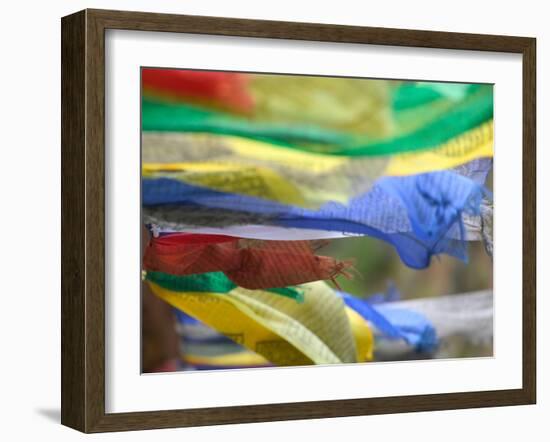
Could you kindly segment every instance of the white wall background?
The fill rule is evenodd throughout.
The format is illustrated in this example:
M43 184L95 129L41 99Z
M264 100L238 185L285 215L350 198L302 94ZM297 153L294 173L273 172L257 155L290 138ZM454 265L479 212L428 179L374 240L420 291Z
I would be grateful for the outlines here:
M298 440L303 438L327 440L348 437L369 440L453 441L476 440L547 440L549 431L547 421L550 410L550 388L547 374L550 366L549 325L545 313L550 307L548 297L549 281L544 272L549 260L547 226L550 221L550 208L543 190L550 188L550 173L543 173L550 165L550 155L545 148L550 140L550 132L545 123L550 117L550 69L550 30L544 2L526 0L505 5L501 2L461 0L453 2L430 1L368 2L341 0L335 2L278 0L274 2L196 0L184 1L158 0L154 2L105 0L32 2L5 2L2 7L0 88L2 168L0 172L0 191L2 195L0 268L3 279L0 324L2 371L0 375L0 434L3 440L82 440L85 436L59 425L60 387L60 17L87 7L298 21L533 36L538 38L538 168L539 172L538 245L539 276L538 296L538 405L532 406L347 418L109 434L90 436L96 440L202 440Z

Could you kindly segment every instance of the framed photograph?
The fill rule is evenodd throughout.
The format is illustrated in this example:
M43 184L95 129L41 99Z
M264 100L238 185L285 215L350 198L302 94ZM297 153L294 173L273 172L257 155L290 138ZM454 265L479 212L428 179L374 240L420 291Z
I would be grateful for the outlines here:
M62 423L83 433L529 404L536 401L535 300L536 274L535 42L534 38L98 10L85 10L62 18Z

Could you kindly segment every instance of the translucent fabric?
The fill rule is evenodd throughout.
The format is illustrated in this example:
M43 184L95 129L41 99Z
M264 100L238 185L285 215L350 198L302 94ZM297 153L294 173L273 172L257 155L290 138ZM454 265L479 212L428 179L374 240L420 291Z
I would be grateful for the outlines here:
M322 282L307 283L298 287L304 292L304 301L300 303L279 294L260 290L248 290L238 287L224 293L201 291L189 291L189 287L169 288L148 279L149 285L153 293L176 308L206 324L277 365L330 364L348 362L362 362L372 359L374 341L370 325L354 311L346 307L343 301L332 289Z
M210 272L222 272L236 285L249 289L267 289L283 287L321 280L333 280L341 274L347 275L346 268L351 267L351 262L339 261L331 257L316 254L316 249L325 243L306 241L262 241L206 235L171 234L158 238L152 237L146 249L143 261L145 270L159 271L179 276L199 274Z
M175 308L181 342L181 359L184 370L210 370L266 367L273 366L264 357L244 347L233 340L219 333L192 317Z
M163 178L143 180L143 199L145 222L162 223L163 219L172 223L171 228L176 223L207 225L222 221L230 223L224 225L254 223L288 227L334 231L373 236L393 244L406 265L416 268L424 268L429 264L432 254L446 253L462 259L466 258L462 241L464 237L462 219L463 214L478 216L482 199L486 193L480 183L491 167L491 160L477 160L461 168L460 172L444 171L401 177L385 177L379 180L369 192L351 200L347 206L333 201L323 205L316 211L257 198L214 191L207 188L189 185L176 180ZM193 214L202 216L193 220Z
M430 352L436 349L438 342L436 331L429 319L420 313L409 309L394 307L388 304L371 304L369 300L363 299L344 293L340 292L346 304L375 326L384 337L390 339L402 339L409 345L419 352Z
M493 123L486 123L456 137L436 148L419 152L377 157L347 157L300 151L240 137L188 133L160 132L143 133L142 141L143 176L149 178L171 178L221 191L260 197L287 204L316 208L329 201L346 203L352 198L369 190L374 182L383 175L400 176L447 169L461 165L478 158L491 157L493 153Z
M240 74L200 71L157 70L150 72L144 69L145 93L142 103L142 126L144 131L202 132L245 137L304 150L320 152L335 155L358 156L388 155L434 148L451 139L492 119L493 113L493 90L491 85L394 82L365 79L253 74ZM164 100L147 93L147 76L157 76L156 83L164 88ZM219 112L220 107L226 107L231 112ZM180 83L173 81L176 76L182 77ZM163 85L161 75L169 77ZM215 76L217 84L210 84ZM246 115L238 115L240 109ZM235 97L227 91L233 91Z

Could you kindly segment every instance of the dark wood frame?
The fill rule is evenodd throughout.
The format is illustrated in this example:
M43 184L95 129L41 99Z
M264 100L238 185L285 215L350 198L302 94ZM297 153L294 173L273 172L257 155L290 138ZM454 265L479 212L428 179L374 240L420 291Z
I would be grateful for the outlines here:
M84 432L95 432L318 418L509 405L534 404L536 399L536 176L536 42L534 38L316 24L100 10L86 10L62 18L62 361L62 423ZM105 199L105 129L104 46L106 29L138 30L333 42L520 53L523 58L523 384L520 389L293 403L109 414L105 414L105 305L104 301Z

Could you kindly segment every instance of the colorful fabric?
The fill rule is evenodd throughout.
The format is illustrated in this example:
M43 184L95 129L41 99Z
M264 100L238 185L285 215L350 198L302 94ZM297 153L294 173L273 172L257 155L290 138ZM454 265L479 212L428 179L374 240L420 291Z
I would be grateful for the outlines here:
M373 236L390 243L395 247L405 264L415 268L422 268L428 266L432 255L443 252L465 260L465 252L460 240L456 240L456 231L462 231L462 214L479 215L479 207L485 192L482 186L467 177L468 173L486 175L492 162L478 160L462 171L466 176L455 172L445 171L401 177L386 177L379 180L369 192L351 200L347 206L334 202L328 203L315 210L285 205L262 199L214 191L206 188L188 185L179 181L164 178L143 180L143 203L146 222L163 226L163 221L170 223L165 227L174 227L179 220L186 220L186 224L197 225L221 221L231 224L268 224L285 227L334 231Z
M248 77L248 88L253 104L247 118L185 103L173 103L152 100L146 94L142 103L143 131L202 132L223 135L234 135L310 151L316 151L332 155L367 156L389 155L435 148L464 133L491 120L493 113L493 91L490 85L453 85L404 83L392 91L387 82L369 80L313 77L254 75ZM200 77L219 73L185 71L185 75ZM359 93L361 100L354 99Z
M260 355L247 349L233 340L221 334L192 317L177 309L174 309L178 323L178 330L181 341L181 360L185 370L207 370L266 367L273 365Z
M249 289L265 289L278 288L321 280L333 280L341 274L346 275L346 269L352 263L339 261L327 256L315 255L315 249L321 247L325 243L302 241L258 241L227 237L216 237L209 235L171 234L158 238L151 238L143 259L145 269L164 272L174 275L186 275L203 274L209 272L222 272L236 285Z
M181 359L185 365L185 369L204 370L221 369L268 367L273 365L262 356L244 347L233 340L221 334L180 310L174 309L178 320L182 346ZM376 332L376 339L402 340L419 352L432 352L438 344L434 328L428 319L421 314L405 308L395 308L390 305L372 305L370 300L361 299L342 292L337 292L345 301L352 330L366 330L359 325L366 321L373 326ZM366 337L360 338L355 331L356 345L370 340ZM359 351L358 355L369 352L368 347Z
M155 283L164 288L179 292L199 292L228 293L238 286L233 282L222 272L211 272L181 276L155 271L144 271L144 279ZM293 299L298 302L303 302L304 298L303 291L295 287L274 287L265 289L266 291Z
M375 180L383 174L388 162L387 158L352 159L290 149L263 142L237 137L182 133L162 133L155 132L143 134L143 176L149 178L171 178L221 191L260 197L287 204L316 208L329 201L347 203L350 198L370 189Z
M330 287L321 282L317 282L301 285L300 289L304 291L304 303L298 303L294 300L266 291L236 288L227 293L176 291L165 288L154 282L148 281L153 293L170 304L262 356L275 365L296 365L325 364L366 361L372 357L373 339L369 325L363 320L359 321L355 312L349 313L352 319L348 319L348 311L343 302Z
M195 102L202 105L218 107L222 109L243 113L249 112L253 105L252 99L247 90L247 77L241 74L226 72L183 70L179 69L166 69L144 68L141 73L142 85L145 94L171 100L179 100Z
M417 311L353 296L330 287L325 280L337 285L337 276L353 276L352 260L329 257L319 248L335 238L369 235L393 245L403 263L416 270L429 266L433 255L446 254L466 261L466 241L483 240L488 251L492 251L492 200L484 182L493 165L493 89L492 85L440 83L142 68L142 217L152 234L143 255L143 276L153 293L181 312L182 360L187 368L200 369L346 363L373 360L375 338L403 341L406 351L431 352L438 347L438 336L430 318Z
M227 116L217 114L187 105L151 101L144 98L142 105L143 131L198 132L245 137L291 148L334 155L355 156L372 156L389 155L437 148L466 131L471 130L491 120L493 115L492 100L492 91L481 90L474 94L465 102L445 114L440 115L424 127L418 128L412 132L382 140L361 140L347 134L314 127L283 126L272 123L253 124L245 120L240 120Z
M399 308L394 307L389 304L373 304L367 299L363 299L341 292L339 292L347 306L353 309L363 318L371 323L381 334L384 338L397 340L398 339L404 340L405 342L419 352L430 352L437 348L438 342L436 331L430 321L422 314L409 309Z
M428 151L376 158L338 157L277 147L267 143L237 137L179 133L145 133L143 137L143 176L150 178L171 178L221 191L260 197L283 203L313 208L329 201L346 203L353 197L370 189L375 181L383 175L409 175L455 167L478 158L493 157L493 127L490 121Z

